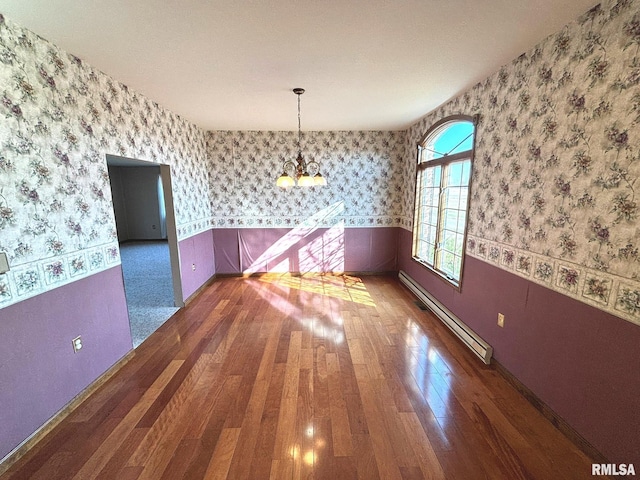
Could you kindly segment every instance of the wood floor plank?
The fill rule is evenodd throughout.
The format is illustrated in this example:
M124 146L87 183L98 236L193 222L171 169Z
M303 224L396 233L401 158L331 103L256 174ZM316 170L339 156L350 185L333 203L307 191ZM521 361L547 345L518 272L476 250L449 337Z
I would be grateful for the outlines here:
M295 450L295 424L297 405L301 342L301 331L291 331L291 336L290 340L285 372L285 376L275 442L273 457L277 460L287 460L293 457ZM287 462L281 462L280 468L284 468Z
M411 443L419 463L419 467L425 479L444 479L446 478L437 456L415 413L411 412L409 413L400 413L399 416L404 427L404 431Z
M314 415L317 417L329 417L330 413L329 395L326 356L326 350L324 340L320 341L316 340L314 367Z
M202 390L216 378L219 372L217 364L212 361L211 355L203 354L194 366L192 372L178 390L170 403L133 454L127 465L131 466L142 462L144 469L139 478L154 480L161 477L168 466L183 438L187 435L192 424L190 420L190 412L204 410L204 397L197 393Z
M353 434L354 456L354 460L356 465L357 479L380 480L380 476L375 457L370 436L367 434Z
M315 446L314 469L317 478L332 478L336 472L336 458L333 449L333 437L331 429L331 421L330 417L320 417L316 415L313 422Z
M132 454L146 436L148 429L142 429L134 428L129 434L125 440L111 457L104 467L100 470L96 476L96 480L111 480L109 479L119 478L119 474L122 469L125 468L126 463ZM142 468L139 471L141 474Z
M336 353L326 354L328 380L329 398L329 407L331 420L333 448L335 456L351 456L353 453L353 447L351 439L351 431L346 403L340 387L340 369L338 363L338 359Z
M375 387L371 380L367 366L362 366L356 365L356 376L361 394L362 401L369 429L370 435L379 473L382 478L391 480L402 478L398 463L397 463L389 434L386 430L382 417L383 412L380 411L375 401Z
M170 480L184 478L187 469L193 460L197 451L199 440L193 439L182 439L179 444L161 476L159 480Z
M240 433L240 428L228 428L223 430L218 441L204 478L208 480L221 480L226 479Z
M243 417L239 432L236 453L233 457L229 469L229 477L240 480L250 478L251 462L254 456L260 430L255 426L260 425L272 380L275 363L279 333L282 326L282 321L272 322L270 334L266 339L265 349L262 353L257 373L254 381L250 399Z
M285 364L280 363L276 363L273 367L271 379L268 390L263 413L258 426L251 426L252 430L254 428L258 429L258 436L249 478L267 478L271 469L271 462L273 458L273 453L275 445L275 433L277 429L280 407L280 402L285 379Z
M146 392L140 401L124 418L113 431L108 438L104 440L98 449L87 459L78 472L75 478L82 479L91 478L99 473L109 460L112 458L113 454L126 439L134 429L136 425L183 364L183 360L173 360ZM146 434L147 430L142 428Z
M296 422L296 434L295 443L299 450L299 454L297 458L297 466L296 470L300 476L295 478L312 478L313 476L316 453L314 425L313 420L314 416L313 405L313 373L312 369L301 369L299 374L298 387L298 396Z
M352 359L352 363L361 365L366 364L365 356L362 348L361 339L357 338L351 338L347 337L348 347L349 345L349 351Z
M118 474L118 480L137 480L142 472L142 467L124 467Z
M517 392L493 367L482 364L430 313L418 309L411 294L393 277L306 274L297 276L275 274L258 277L217 279L144 342L126 364L1 476L0 480L35 479L201 480L205 478L234 479L436 479L578 479L590 476L591 460L568 440Z
M211 364L207 355L198 355L197 360L193 358L189 361L185 361L179 370L159 396L149 408L146 415L138 423L136 428L147 428L149 432L128 461L127 466L140 466L147 465L144 471L149 471L148 467L152 456L159 458L154 454L155 448L167 446L161 439L168 437L170 432L179 425L180 417L188 411L190 406L190 396L199 378ZM200 354L204 348L204 341L195 351ZM155 461L154 466L159 469ZM173 441L177 445L178 441ZM164 470L164 466L160 471Z

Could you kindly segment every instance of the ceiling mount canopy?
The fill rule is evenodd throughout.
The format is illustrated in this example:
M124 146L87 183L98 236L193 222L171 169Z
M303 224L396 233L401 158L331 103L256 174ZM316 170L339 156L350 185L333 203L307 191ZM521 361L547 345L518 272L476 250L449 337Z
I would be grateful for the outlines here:
M302 88L294 88L293 91L297 96L298 112L298 154L295 161L290 160L286 160L283 165L283 172L277 180L277 187L287 188L295 185L302 186L322 186L326 185L326 181L320 172L320 167L318 163L312 160L308 162L304 160L301 150L301 127L300 96L306 91Z

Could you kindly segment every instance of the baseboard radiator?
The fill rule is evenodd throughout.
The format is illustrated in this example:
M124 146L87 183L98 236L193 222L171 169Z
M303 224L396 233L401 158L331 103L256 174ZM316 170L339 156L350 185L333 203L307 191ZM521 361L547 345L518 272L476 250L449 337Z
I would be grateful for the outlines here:
M472 330L430 294L412 278L402 270L399 273L399 280L413 292L449 329L467 345L469 349L473 352L486 364L490 364L493 351L492 347L489 345Z

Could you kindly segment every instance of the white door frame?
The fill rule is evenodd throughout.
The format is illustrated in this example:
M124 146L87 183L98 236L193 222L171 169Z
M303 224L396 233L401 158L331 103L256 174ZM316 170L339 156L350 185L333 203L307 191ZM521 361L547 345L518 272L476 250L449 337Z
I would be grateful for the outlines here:
M167 238L169 249L172 280L174 301L174 305L180 308L185 305L183 295L180 271L180 259L176 223L172 185L171 169L170 165L107 154L106 159L107 165L116 166L155 167L160 167L160 174L162 183L166 217L166 222Z

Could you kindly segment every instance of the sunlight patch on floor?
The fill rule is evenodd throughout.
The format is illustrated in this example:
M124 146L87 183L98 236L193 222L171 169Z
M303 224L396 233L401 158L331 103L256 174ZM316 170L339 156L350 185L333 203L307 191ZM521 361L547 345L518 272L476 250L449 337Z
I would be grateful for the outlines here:
M368 306L375 306L375 303L360 278L344 274L329 274L307 273L299 276L288 274L266 274L259 277L260 281L286 288L291 288L328 297L352 302Z

